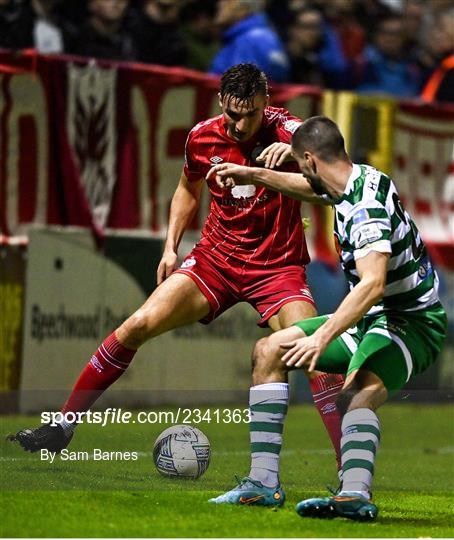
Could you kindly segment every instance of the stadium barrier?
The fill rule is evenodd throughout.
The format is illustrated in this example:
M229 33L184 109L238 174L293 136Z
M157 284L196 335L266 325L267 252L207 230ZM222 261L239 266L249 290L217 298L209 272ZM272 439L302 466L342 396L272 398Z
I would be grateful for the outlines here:
M58 314L70 289L83 307L85 296L108 298L82 289L80 277L87 269L78 264L72 279L65 271L66 284L48 278L53 259L35 258L35 242L73 244L74 230L32 231L39 226L83 227L95 234L77 232L98 268L115 267L105 262L112 230L147 231L152 236L146 241L155 247L153 262L135 261L143 276L134 280L149 287L125 300L123 315L133 309L149 290L167 221L170 201L180 174L186 133L195 123L219 112L216 78L184 69L105 62L70 57L0 52L0 231L5 238L23 234L31 238L27 266L23 262L20 271L11 270L21 251L10 245L1 263L2 281L1 390L30 389L26 381L37 383L37 358L46 357L47 370L56 375L42 381L42 388L71 383L97 342L94 338L79 349L69 338L64 373L58 373L58 346L53 353L30 340L34 291L46 290L50 313ZM338 122L345 135L347 146L355 161L367 161L393 175L406 205L415 219L441 272L443 297L453 322L454 221L453 186L454 110L344 92L337 93L304 86L277 85L272 88L272 105L287 107L292 113L303 118L323 112ZM174 336L163 337L158 350L169 351L170 360L200 347L197 358L219 355L219 350L226 350L226 358L210 366L211 381L230 367L232 351L216 338L217 327L236 327L236 318L252 330L256 317L243 305L213 325L214 331L197 328L173 350ZM306 231L312 257L336 268L337 259L332 240L332 210L303 205L303 214L311 217ZM239 364L227 376L227 399L236 397L234 389L247 384L249 366L243 360L249 357L251 343L257 337L253 330L246 336L240 332L233 340ZM445 359L426 380L429 387L454 386L454 373ZM162 372L141 372L124 381L131 389L144 380L166 385ZM195 238L210 204L205 189L200 210L192 222L189 238ZM198 388L193 369L177 364L168 371L180 371L182 384L189 380ZM18 305L23 305L24 338L17 324ZM448 353L452 352L452 325ZM144 351L143 357L157 356ZM47 281L38 274L48 275Z
M7 299L9 324L21 336L13 348L6 343L2 343L2 351L8 353L2 360L2 390L6 399L2 399L3 411L17 408L22 412L53 410L61 406L79 373L104 337L112 332L125 318L142 304L154 286L154 271L161 252L162 241L144 234L108 233L105 238L104 252L100 253L89 230L81 228L46 227L30 230L26 262L14 262L19 256L14 246L4 247L8 267L21 266L21 272L13 276L16 281L23 276L12 301ZM133 407L170 403L175 404L222 402L238 402L247 390L250 373L250 356L253 343L265 333L255 325L259 318L249 305L241 304L208 326L198 325L178 329L158 337L140 349L131 367L116 384L113 392L106 393L99 405ZM19 305L22 298L25 304L22 313Z

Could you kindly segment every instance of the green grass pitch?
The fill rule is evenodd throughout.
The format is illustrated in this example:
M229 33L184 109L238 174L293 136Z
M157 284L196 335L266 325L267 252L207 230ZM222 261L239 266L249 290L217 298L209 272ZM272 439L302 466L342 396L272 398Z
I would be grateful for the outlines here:
M452 537L454 533L454 408L450 405L387 404L381 409L382 441L377 460L373 499L379 507L379 517L375 523L357 523L342 519L328 520L301 519L293 510L300 499L326 493L325 484L336 485L335 465L329 442L313 406L291 406L284 435L281 476L287 495L285 507L277 510L255 507L216 507L207 503L206 499L234 486L234 474L245 475L248 471L248 425L204 423L198 425L210 439L213 451L211 464L206 474L197 481L165 479L157 474L152 463L151 450L155 438L167 425L113 425L103 428L93 425L81 425L71 445L70 450L127 450L140 452L139 460L130 462L86 461L45 463L36 455L25 454L16 446L2 440L0 460L1 476L0 528L2 537L308 537ZM15 416L0 418L2 436L19 428L36 424L36 418Z

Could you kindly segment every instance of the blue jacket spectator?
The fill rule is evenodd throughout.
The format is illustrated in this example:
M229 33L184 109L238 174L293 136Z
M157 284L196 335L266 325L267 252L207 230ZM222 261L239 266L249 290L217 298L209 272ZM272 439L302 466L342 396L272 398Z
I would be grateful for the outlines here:
M296 14L288 29L287 48L291 66L292 82L321 86L338 89L348 87L348 81L347 74L348 64L343 53L339 38L333 29L324 19L320 11L313 8L305 8Z
M421 72L417 65L406 56L402 19L397 16L390 16L380 22L375 35L375 45L366 48L359 65L359 77L357 90L366 93L379 93L392 95L398 97L413 97L419 93L421 85Z
M270 79L276 82L283 82L288 81L290 73L288 57L280 39L270 25L266 16L261 10L263 2L259 0L220 0L216 20L221 27L225 28L222 38L223 46L214 59L210 68L211 73L220 74L235 64L247 62L256 64L259 68L263 70Z
M419 92L421 84L421 76L417 67L409 61L404 60L398 61L387 57L380 51L374 47L367 47L364 54L365 64L362 70L361 82L357 88L358 92L369 93L380 93L392 95L398 97L411 97L416 96Z

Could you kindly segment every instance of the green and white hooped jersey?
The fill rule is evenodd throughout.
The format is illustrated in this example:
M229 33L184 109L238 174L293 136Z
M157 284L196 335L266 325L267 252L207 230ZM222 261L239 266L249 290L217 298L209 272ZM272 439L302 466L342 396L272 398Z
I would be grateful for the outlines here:
M335 214L334 233L344 272L352 288L360 281L355 266L355 260L363 257L372 251L390 253L385 293L381 302L372 307L368 314L375 314L386 310L413 311L423 309L438 302L438 278L417 228L410 216L403 208L394 184L388 176L371 166L354 164L352 173L349 179L343 196L335 202Z

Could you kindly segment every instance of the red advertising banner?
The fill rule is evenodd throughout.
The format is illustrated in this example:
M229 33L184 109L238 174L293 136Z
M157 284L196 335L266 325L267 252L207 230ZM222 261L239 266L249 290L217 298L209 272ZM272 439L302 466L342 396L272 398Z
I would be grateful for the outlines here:
M400 195L405 205L417 224L434 260L438 265L454 270L454 108L439 109L410 103L400 103L396 112L394 129L393 160L393 168L392 175L398 186Z
M197 122L218 114L218 79L190 70L133 64L111 63L64 56L42 56L32 52L23 54L0 51L0 232L5 235L25 234L28 225L39 224L71 225L91 227L100 237L106 227L121 229L141 229L162 232L166 227L170 202L182 169L184 143L188 132ZM398 104L394 117L393 176L437 263L454 268L453 246L454 214L452 190L453 166L454 113L420 105ZM287 107L294 115L304 118L320 112L322 94L318 88L290 85L275 85L271 91L273 105ZM303 213L312 219L307 238L312 256L333 263L336 259L331 240L329 210L305 205ZM199 212L190 226L199 230L209 206L209 198L206 190Z
M19 56L5 52L0 54L0 187L1 191L0 222L2 234L21 234L25 225L33 223L92 226L100 232L106 227L161 230L166 226L169 204L182 169L184 144L188 132L197 122L219 113L218 79L184 69L128 64L99 63L78 58L32 55ZM273 91L273 105L291 106L293 113L305 117L317 113L320 96L319 90L290 86L281 86ZM206 211L209 201L205 200L201 215ZM200 219L196 219L192 226L198 229Z

